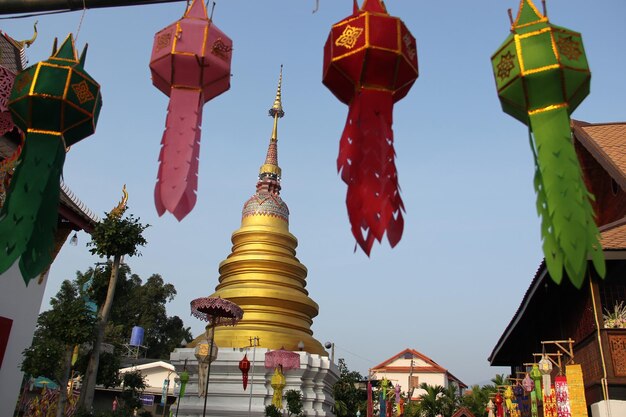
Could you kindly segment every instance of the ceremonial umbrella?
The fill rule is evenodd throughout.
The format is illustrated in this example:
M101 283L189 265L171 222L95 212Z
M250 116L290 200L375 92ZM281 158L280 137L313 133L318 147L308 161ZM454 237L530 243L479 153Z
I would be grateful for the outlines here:
M282 393L286 383L282 370L299 369L300 367L300 357L298 353L281 348L273 351L268 351L265 355L265 369L274 369L274 373L271 380L271 385L274 390L272 402L273 405L280 409L282 408Z
M243 317L243 310L235 303L219 297L204 297L195 299L191 303L191 314L199 319L207 322L206 331L207 338L210 343L210 347L208 351L209 358L213 357L212 356L214 343L214 330L216 326L236 325ZM209 382L211 360L209 359L204 392L204 400L203 417L206 415L207 394Z

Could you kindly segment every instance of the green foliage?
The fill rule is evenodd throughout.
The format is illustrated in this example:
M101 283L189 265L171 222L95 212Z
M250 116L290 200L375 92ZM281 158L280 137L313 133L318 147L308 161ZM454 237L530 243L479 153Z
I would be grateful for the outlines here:
M106 214L105 218L96 225L91 235L92 241L86 245L94 247L90 251L91 253L105 258L121 256L134 256L139 254L137 246L145 246L147 242L142 234L150 225L144 225L140 223L140 218L135 218L132 214L127 217L122 217L110 212Z
M435 417L440 414L445 417L449 417L449 415L444 415L444 404L443 400L444 394L444 387L439 385L432 386L425 383L421 383L419 388L425 391L420 397L419 402L417 405L418 415L425 417Z
M294 416L298 417L303 415L302 393L298 390L291 389L291 390L286 391L285 396L286 401L287 405L287 411L289 416Z
M477 417L487 417L486 406L489 400L489 394L496 391L493 385L485 385L481 387L478 385L473 385L461 399L461 404L468 409Z
M22 371L31 376L46 376L58 382L60 381L64 371L63 354L68 348L88 342L92 336L95 323L95 319L86 306L82 298L77 283L66 280L61 285L59 292L50 301L52 309L40 314L32 346L24 351L24 360L22 364Z
M147 330L144 344L148 346L147 356L156 359L167 359L171 351L180 344L182 340L191 341L192 337L189 327L184 327L183 322L178 316L169 317L166 313L165 304L173 299L177 292L172 284L166 283L160 275L154 274L144 283L140 277L132 273L127 265L121 264L115 300L105 334L105 342L115 346L115 353L101 352L96 382L107 387L120 385L118 371L120 364L120 359L117 353L124 343L128 342L133 326L138 325ZM84 375L86 370L93 337L93 326L94 316L85 306L85 298L91 299L100 305L105 301L111 264L78 273L74 282L67 281L63 283L59 292L51 301L52 309L40 314L32 345L24 351L23 372L36 377L42 375L59 382L63 369L63 355L67 339L80 346L79 357L74 367L74 371Z
M282 417L282 413L281 412L275 405L271 404L265 407L265 416L268 417Z
M124 373L123 380L123 389L121 394L122 402L122 408L129 412L130 412L136 408L141 408L142 404L140 396L146 387L145 382L145 378L139 370Z
M118 278L115 298L105 332L105 341L119 347L128 342L133 326L141 326L145 329L144 343L148 348L145 356L157 359L168 359L170 352L180 345L181 341L189 342L193 339L189 327L184 327L183 321L177 316L167 316L166 309L166 304L174 299L177 290L171 283L165 283L160 275L154 274L144 283L138 275L132 273L128 265L121 264ZM90 282L89 297L100 306L105 302L111 268L111 264L107 263L103 268L89 269L84 273L77 273L77 280L82 283Z
M333 387L335 403L335 411L337 415L349 417L355 417L358 410L366 410L367 394L366 390L358 388L357 384L364 380L359 372L349 370L344 359L339 359L339 365L340 377Z

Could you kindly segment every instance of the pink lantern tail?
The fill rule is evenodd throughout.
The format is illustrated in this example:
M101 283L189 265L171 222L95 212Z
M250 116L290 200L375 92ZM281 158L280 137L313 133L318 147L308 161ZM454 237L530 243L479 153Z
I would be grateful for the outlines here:
M159 158L160 162L155 189L155 204L157 212L160 217L166 211L170 212L180 221L194 208L197 199L198 167L200 146L202 110L203 101L202 92L198 90L177 88L172 88L170 96L166 125L161 144L162 145Z
M374 240L380 241L386 232L392 248L400 241L404 225L402 213L404 206L401 198L395 162L392 122L393 98L389 92L363 89L350 102L348 117L340 143L340 148L337 164L342 179L348 186L346 203L354 237L361 248L369 256Z

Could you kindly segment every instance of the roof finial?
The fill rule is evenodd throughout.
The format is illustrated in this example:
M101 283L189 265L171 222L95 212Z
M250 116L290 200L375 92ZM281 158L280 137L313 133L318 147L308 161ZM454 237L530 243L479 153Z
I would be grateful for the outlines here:
M272 107L269 111L270 117L275 117L281 118L284 116L284 112L282 108L281 97L282 72L283 65L281 64L278 84L277 91L274 103Z
M278 165L277 146L277 133L278 119L284 116L281 99L282 71L282 64L281 66L277 91L273 106L269 109L269 116L274 118L274 120L271 138L264 165L260 169L260 176L267 175L271 175L279 179L282 171Z

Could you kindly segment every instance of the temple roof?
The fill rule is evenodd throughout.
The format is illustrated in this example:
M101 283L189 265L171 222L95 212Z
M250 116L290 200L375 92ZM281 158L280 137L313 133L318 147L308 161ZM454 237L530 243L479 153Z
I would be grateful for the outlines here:
M626 122L592 124L576 120L572 120L572 126L575 138L585 147L620 186L626 190L626 152L624 152L624 146L626 143Z

